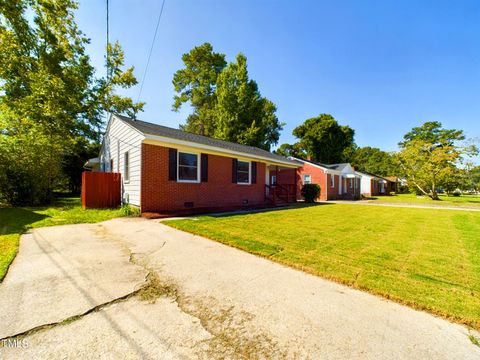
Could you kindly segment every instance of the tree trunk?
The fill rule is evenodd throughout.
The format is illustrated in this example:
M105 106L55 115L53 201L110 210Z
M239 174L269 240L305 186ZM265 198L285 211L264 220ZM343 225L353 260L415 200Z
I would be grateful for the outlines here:
M437 192L435 184L432 184L432 187L430 196L432 200L440 200L440 199Z

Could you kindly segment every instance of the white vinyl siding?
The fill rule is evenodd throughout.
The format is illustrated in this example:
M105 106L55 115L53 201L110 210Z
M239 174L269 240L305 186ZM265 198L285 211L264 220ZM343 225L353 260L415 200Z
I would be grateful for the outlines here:
M125 202L128 198L129 204L140 206L141 161L141 146L144 136L132 127L113 116L110 123L103 143L102 154L105 162L104 167L105 171L121 172L122 178L122 198ZM125 156L128 156L128 180L125 179L125 170L126 160ZM111 169L112 159L114 169Z

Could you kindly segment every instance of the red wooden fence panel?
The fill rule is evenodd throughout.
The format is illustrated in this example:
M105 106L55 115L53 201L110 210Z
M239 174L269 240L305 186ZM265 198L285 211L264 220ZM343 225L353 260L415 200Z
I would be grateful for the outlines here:
M82 177L82 191L81 195L82 205L83 209L90 208L115 208L121 205L121 174L117 173L101 172L83 172Z

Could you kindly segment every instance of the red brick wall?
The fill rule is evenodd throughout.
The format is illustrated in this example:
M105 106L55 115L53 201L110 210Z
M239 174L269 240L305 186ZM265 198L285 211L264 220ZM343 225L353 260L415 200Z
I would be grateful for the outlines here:
M307 174L311 175L311 183L320 185L321 191L320 196L320 200L327 200L327 195L325 187L325 175L321 169L312 165L308 163L304 163L303 167L296 170L292 169L282 169L278 171L277 184L292 184L296 172L296 179L297 190L296 192L298 201L302 199L301 193L301 189L303 185L303 175ZM269 176L275 175L275 171L271 171ZM331 197L331 191L333 190L327 189ZM337 186L338 186L338 178L337 180ZM338 187L336 189L338 194Z
M243 207L243 200L248 200L248 205L264 205L265 177L265 164L257 161L257 179L256 184L246 185L239 185L232 182L232 158L208 154L208 182L194 183L181 183L168 180L168 148L149 144L142 144L141 212L172 212L186 210L184 202L194 202L194 208L210 208Z
M321 191L319 200L323 201L340 199L345 198L352 198L360 196L360 179L353 180L343 179L344 183L342 185L342 194L339 194L340 176L335 174L325 174L322 169L305 162L303 167L296 170L297 178L297 200L301 200L301 189L303 185L303 175L307 174L311 175L311 182L320 185ZM293 180L293 175L296 171L292 169L284 169L278 171L277 180L277 184L291 184ZM350 189L349 181L356 181L356 185L354 188ZM334 176L334 187L331 186L330 177ZM275 175L275 171L271 171L270 176ZM349 193L353 196L348 196Z

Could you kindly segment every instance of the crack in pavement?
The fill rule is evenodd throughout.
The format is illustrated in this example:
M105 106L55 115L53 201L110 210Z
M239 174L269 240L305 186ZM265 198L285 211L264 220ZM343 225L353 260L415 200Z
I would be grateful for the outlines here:
M88 310L83 313L71 316L61 321L40 325L19 333L5 337L0 339L0 342L3 341L19 338L22 338L40 332L44 330L48 330L55 327L64 325L69 324L80 319L89 314L100 311L104 308L114 304L126 301L132 297L138 294L143 288L143 287L123 296L104 303L98 305Z

